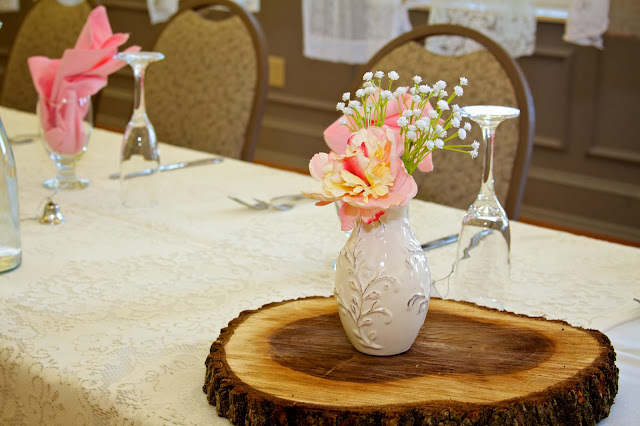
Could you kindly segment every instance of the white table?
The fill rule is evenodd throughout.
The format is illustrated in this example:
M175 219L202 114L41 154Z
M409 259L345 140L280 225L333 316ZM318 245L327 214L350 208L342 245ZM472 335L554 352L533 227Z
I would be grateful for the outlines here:
M119 182L107 179L109 173L117 170L121 135L95 129L87 153L78 166L78 174L91 180L90 188L54 195L68 222L54 228L36 222L48 194L40 183L56 173L39 142L15 146L22 217L23 263L17 270L0 276L0 424L227 424L207 402L201 389L204 379L204 361L221 328L245 309L255 309L269 302L307 296L332 294L332 263L345 240L333 206L317 207L305 200L290 211L251 211L227 199L227 195L264 198L295 193L312 185L310 177L228 159L222 163L160 174L166 187L159 208L135 211L121 206L118 197ZM540 315L605 332L612 340L618 355L620 390L606 425L634 424L640 416L640 319L640 304L631 299L640 296L640 250L514 222L512 226L512 295L506 309L529 315ZM462 211L416 200L411 204L411 221L419 241L427 241L458 232ZM9 134L30 133L35 129L35 116L0 107L0 115ZM427 253L434 278L447 274L456 250L452 245ZM206 154L166 145L161 146L162 163L200 158Z

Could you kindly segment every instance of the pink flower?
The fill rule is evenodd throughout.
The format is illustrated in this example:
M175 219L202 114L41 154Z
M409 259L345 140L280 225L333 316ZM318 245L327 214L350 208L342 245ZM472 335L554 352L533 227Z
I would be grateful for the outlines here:
M340 124L341 117L329 126L323 133L325 141L332 150L340 154L344 153L347 145L348 140L352 132L346 125ZM400 127L397 123L398 119L402 116L402 112L407 109L404 103L411 105L412 96L406 92L401 98L395 99L388 101L384 122L396 135L396 141L402 141L401 136ZM432 154L428 156L418 164L418 169L423 172L429 172L433 170ZM426 116L429 111L434 109L428 101L423 111L423 116ZM398 143L399 155L401 155L403 150L403 143Z
M344 202L338 213L341 221L342 230L347 231L352 229L358 216L367 224L376 220L390 207L406 205L408 201L417 194L417 186L415 181L407 172L397 150L395 132L386 126L379 127L373 126L357 131L349 136L342 155L335 152L317 154L311 159L309 167L312 176L322 184L320 192L305 193L305 196L319 200L316 205L325 205L338 201Z

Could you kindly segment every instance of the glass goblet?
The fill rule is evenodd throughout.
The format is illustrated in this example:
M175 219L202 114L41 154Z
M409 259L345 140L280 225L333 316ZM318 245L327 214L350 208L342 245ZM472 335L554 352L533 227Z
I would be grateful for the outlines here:
M56 177L43 181L43 187L54 190L77 190L86 188L89 184L89 180L76 177L76 165L86 151L93 127L93 114L90 96L78 98L71 96L57 100L50 100L43 97L39 98L36 111L39 119L40 134L44 147L57 169Z
M481 127L485 149L482 181L479 193L463 219L459 240L456 260L454 265L453 284L446 297L458 300L465 300L496 309L504 309L506 291L510 281L510 230L507 216L495 193L493 171L493 157L496 129L503 120L519 116L519 110L511 107L484 105L462 107L461 114L476 122Z
M120 164L120 193L123 204L128 207L148 207L156 205L158 193L160 189L157 180L160 161L155 130L147 115L144 94L144 77L147 66L154 62L164 59L164 54L157 52L124 52L115 55L115 59L125 61L132 67L135 81L134 94L134 106L133 113L125 129L121 151Z

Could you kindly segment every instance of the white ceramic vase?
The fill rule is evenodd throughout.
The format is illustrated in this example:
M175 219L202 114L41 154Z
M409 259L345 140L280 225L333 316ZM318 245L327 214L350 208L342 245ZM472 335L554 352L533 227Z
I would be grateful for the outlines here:
M384 356L399 354L408 350L414 342L425 319L428 310L431 279L426 257L410 226L408 218L408 206L389 209L377 220L368 225L358 220L337 261L334 293L343 327L351 343L357 350L366 354Z

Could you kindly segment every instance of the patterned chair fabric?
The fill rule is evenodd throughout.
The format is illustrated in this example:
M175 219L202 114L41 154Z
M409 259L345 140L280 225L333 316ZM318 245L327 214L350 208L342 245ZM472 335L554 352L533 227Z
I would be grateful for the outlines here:
M518 96L513 74L508 74L503 65L488 49L461 56L441 56L424 49L423 37L419 40L408 40L383 53L373 58L364 69L372 71L380 70L385 72L396 70L401 77L397 84L413 85L412 77L419 74L425 83L431 85L440 79L448 83L447 91L451 94L460 77L466 77L470 84L464 87L464 95L453 101L461 106L483 104L510 106L521 109L521 119L505 120L497 129L494 150L494 177L496 194L507 212L509 218L516 219L518 215L530 156L533 132L533 105L527 84L524 80L524 93ZM464 142L478 140L481 144L478 158L472 159L468 156L451 152L435 150L433 154L434 171L425 174L416 169L413 175L418 185L418 198L454 207L466 209L474 200L480 188L485 154L480 127L471 120L472 128ZM362 81L359 75L358 86Z
M88 2L83 2L73 6L64 6L56 0L38 0L27 14L21 24L11 48L3 80L2 90L0 94L0 104L9 107L30 112L35 112L38 97L33 84L26 60L32 56L45 56L51 58L60 58L65 49L73 47L93 6Z
M226 13L221 17L219 11L186 9L176 15L167 25L158 38L153 49L166 55L164 60L149 66L145 82L146 108L160 141L235 158L251 161L257 140L258 129L266 96L266 48L256 40L262 37L261 29L249 26L248 21L258 26L253 20L245 19L238 15L245 12L237 6L220 0L199 3L224 4L226 9L234 13Z

